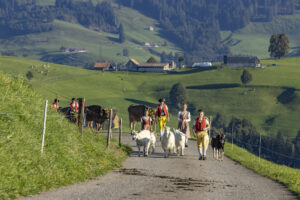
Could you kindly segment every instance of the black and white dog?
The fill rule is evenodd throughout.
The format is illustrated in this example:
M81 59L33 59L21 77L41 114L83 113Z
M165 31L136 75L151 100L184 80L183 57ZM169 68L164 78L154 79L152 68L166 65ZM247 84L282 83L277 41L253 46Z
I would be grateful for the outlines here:
M221 161L223 161L224 153L225 138L225 134L221 133L222 134L219 134L215 137L212 138L211 145L213 149L213 156L216 160Z

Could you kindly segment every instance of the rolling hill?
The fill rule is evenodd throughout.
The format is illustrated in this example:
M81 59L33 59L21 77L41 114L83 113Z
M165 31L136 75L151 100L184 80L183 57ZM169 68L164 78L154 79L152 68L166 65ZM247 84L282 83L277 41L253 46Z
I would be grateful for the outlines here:
M253 76L253 81L246 87L240 87L240 81L241 69L231 69L219 67L213 70L204 71L200 71L196 69L188 69L167 74L140 73L122 72L102 72L77 68L53 64L47 64L51 67L46 70L43 66L44 63L37 61L11 57L0 57L0 70L15 74L25 74L29 71L33 71L33 78L30 83L34 89L46 98L52 100L57 96L61 99L61 104L66 106L72 97L85 97L88 105L97 104L115 108L124 120L124 124L128 124L127 107L133 103L141 103L153 106L157 105L157 99L161 97L168 97L169 91L173 84L180 82L186 86L190 102L197 108L203 108L206 112L208 116L215 115L218 111L226 114L228 122L233 116L248 118L263 134L276 135L279 130L287 137L295 137L300 128L298 121L299 117L299 76L300 72L299 67L300 60L299 57L276 60L264 60L262 64L270 66L263 69L249 69ZM176 117L173 116L177 111L174 109L171 124L176 127ZM291 94L287 92L292 88L296 89ZM271 118L273 119L271 124L266 122Z

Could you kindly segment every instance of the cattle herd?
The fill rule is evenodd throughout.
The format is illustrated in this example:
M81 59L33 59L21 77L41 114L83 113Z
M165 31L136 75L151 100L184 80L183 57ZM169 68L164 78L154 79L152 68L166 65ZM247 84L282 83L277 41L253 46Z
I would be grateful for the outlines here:
M155 151L155 146L156 140L155 133L148 130L143 130L137 133L135 130L136 123L139 122L144 115L146 110L149 110L150 116L153 120L152 121L152 126L155 122L156 115L154 110L145 105L130 105L128 108L129 119L132 139L136 141L137 146L138 150L138 154L140 157L140 148L143 147L143 155L147 156ZM171 130L171 127L165 127L164 133L161 139L161 145L164 152L164 157L167 158L172 153L182 156L184 155L185 143L185 134L180 131L176 129ZM94 128L94 124L97 131L101 130L105 121L109 119L109 110L105 110L102 106L97 105L85 106L85 120L88 128ZM224 133L212 138L211 144L213 151L213 157L217 160L223 160L225 139ZM59 108L59 111L63 113L70 121L76 123L77 119L71 111L71 107Z

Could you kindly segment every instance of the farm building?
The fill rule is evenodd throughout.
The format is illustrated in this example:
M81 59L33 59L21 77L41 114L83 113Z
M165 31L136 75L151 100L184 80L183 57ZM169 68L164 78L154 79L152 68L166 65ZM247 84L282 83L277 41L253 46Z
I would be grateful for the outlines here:
M134 59L130 59L125 66L126 70L129 71L138 71L138 69L139 63Z
M98 62L94 64L94 70L98 70L107 71L114 69L113 68L111 64L112 63L106 62Z
M252 67L257 68L255 67L260 67L260 60L255 56L224 56L224 64L225 64L229 67L235 68L246 67Z
M203 62L199 63L195 63L191 66L194 68L195 67L212 67L212 63L210 62Z
M161 72L168 71L170 70L170 66L169 63L143 63L138 66L138 71L141 72Z
M130 59L125 66L126 67L122 67L122 70L140 72L162 72L171 70L175 68L176 68L176 66L175 62L170 63L139 63L134 59Z

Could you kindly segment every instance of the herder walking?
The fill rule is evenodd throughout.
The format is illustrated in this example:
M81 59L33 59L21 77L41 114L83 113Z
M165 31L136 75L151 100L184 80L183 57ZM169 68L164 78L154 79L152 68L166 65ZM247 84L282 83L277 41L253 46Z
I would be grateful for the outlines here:
M167 120L169 123L170 119L169 116L168 109L167 105L165 103L165 99L159 99L160 104L157 106L157 110L156 114L158 118L159 125L160 131L160 139L164 133L165 128L164 128L166 125Z
M182 111L179 111L178 114L178 129L185 134L185 147L188 147L188 140L190 137L190 128L189 123L191 120L190 112L188 111L187 110L187 104L183 104L182 109Z
M144 115L141 119L141 126L142 130L147 130L152 131L152 125L151 127L152 121L152 119L149 115L149 111L147 110L145 110L145 117Z
M75 98L72 98L72 101L69 106L70 106L70 114L71 120L74 120L72 121L77 122L79 109L79 105L78 102L76 102Z
M208 119L205 116L204 118L204 113L201 109L199 110L198 111L198 118L194 120L193 133L195 138L197 138L197 146L199 154L199 160L206 160L206 153L208 146L209 140L207 132L209 130L210 126Z

